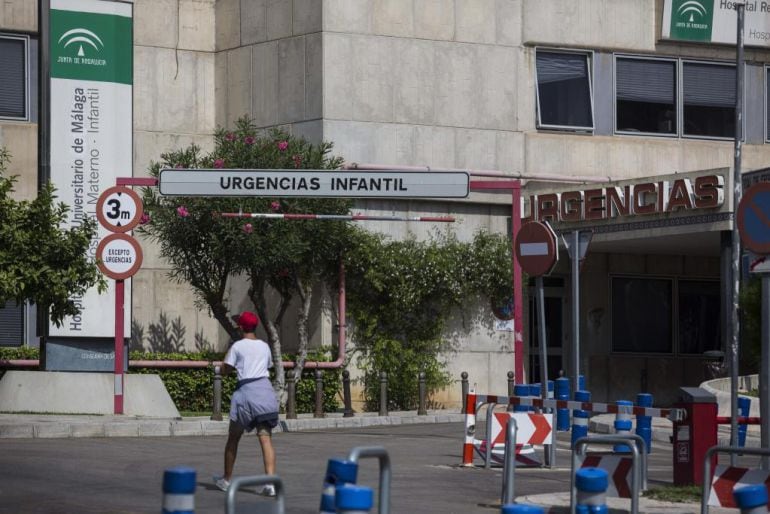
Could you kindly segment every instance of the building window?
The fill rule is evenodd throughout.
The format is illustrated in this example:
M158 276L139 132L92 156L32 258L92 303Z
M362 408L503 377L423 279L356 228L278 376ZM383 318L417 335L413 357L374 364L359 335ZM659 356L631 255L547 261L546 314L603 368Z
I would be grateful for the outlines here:
M653 353L673 354L673 307L672 302L673 282L669 279L632 278L627 277L613 277L611 285L612 331L612 348L614 352Z
M765 137L766 141L770 141L770 67L765 67L765 90L766 94L765 103Z
M616 59L615 74L616 108L616 132L627 132L672 135L677 134L676 95L676 60L648 59L628 57L618 58Z
M28 109L29 102L27 65L28 59L28 37L1 35L0 33L0 70L2 70L2 80L0 80L0 118L27 120L29 116Z
M631 56L616 56L614 69L615 85L615 132L622 134L643 134L677 136L701 138L733 138L735 133L736 76L735 66L729 64Z
M0 346L21 346L24 342L24 310L23 305L18 305L14 302L9 302L4 305L0 305Z
M679 352L685 354L695 354L700 355L707 351L719 350L721 346L720 341L720 290L719 283L715 281L704 281L678 280L678 334Z
M705 351L720 350L720 287L718 281L658 278L611 277L612 332L612 348L613 352L679 354L684 355L702 355Z
M589 55L585 53L576 53L536 50L537 111L539 128L545 128L579 130L593 130L593 112Z
M688 136L735 138L736 71L734 66L705 63L684 62L682 67L683 97L683 135Z

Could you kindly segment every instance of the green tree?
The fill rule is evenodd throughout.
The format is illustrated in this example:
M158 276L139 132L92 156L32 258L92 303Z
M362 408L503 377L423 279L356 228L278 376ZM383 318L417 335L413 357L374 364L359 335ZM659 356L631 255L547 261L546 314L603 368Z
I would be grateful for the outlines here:
M297 373L301 373L306 358L309 334L309 319L313 287L320 282L337 285L339 257L353 230L346 222L259 218L235 219L218 215L227 212L274 214L320 213L347 214L351 206L350 200L321 198L209 197L161 197L153 187L143 191L148 218L140 230L160 245L161 254L172 266L171 277L192 287L199 307L206 307L233 339L237 337L237 327L230 318L226 288L228 279L243 273L249 283L248 295L263 322L276 364L281 361L282 350L279 326L293 298L299 300L299 349ZM312 169L333 170L340 166L343 159L331 156L331 143L312 144L278 129L261 134L249 118L241 118L233 131L221 129L216 132L214 150L206 155L196 146L163 154L160 162L153 164L149 172L156 177L162 168ZM285 384L284 369L278 365L275 387L281 392ZM268 301L271 292L278 293L278 303Z
M471 242L464 243L457 240L451 232L437 235L429 241L417 241L414 237L398 242L377 234L360 234L357 245L346 254L348 313L352 321L352 334L364 374L367 409L377 410L379 403L379 372L386 371L389 377L389 408L414 409L417 401L417 374L424 371L429 393L447 386L449 382L443 359L452 349L452 334L447 334L448 322L453 315L470 316L474 298L509 298L511 294L511 244L507 237L479 231Z
M106 283L95 264L87 256L87 252L96 233L96 220L87 217L79 224L67 229L62 228L67 218L69 207L63 203L56 203L55 188L48 182L33 201L18 201L12 198L16 176L5 176L6 166L10 159L10 155L6 148L0 148L0 306L11 300L19 304L29 301L38 305L50 307L50 319L59 326L65 316L75 315L80 312L73 298L81 296L96 284L100 292L106 290Z

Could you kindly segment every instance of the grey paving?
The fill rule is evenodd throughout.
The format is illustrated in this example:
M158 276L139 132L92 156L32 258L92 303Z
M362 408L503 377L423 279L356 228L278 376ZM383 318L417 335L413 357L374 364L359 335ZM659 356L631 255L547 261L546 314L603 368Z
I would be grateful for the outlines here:
M0 414L0 513L49 512L157 512L161 499L159 491L163 468L186 463L199 472L196 506L197 513L223 512L223 495L210 484L209 477L220 469L227 423L206 418L156 419L121 416L75 416ZM483 469L479 460L472 470L459 466L464 430L463 416L457 412L434 411L423 417L413 412L393 413L389 416L359 415L348 419L336 414L323 418L304 416L296 420L283 420L274 439L279 457L279 473L287 487L287 513L315 514L325 463L329 457L344 457L354 446L385 446L391 455L394 476L392 495L393 514L475 514L499 512L502 475L500 468ZM521 469L516 474L517 502L541 505L551 512L567 512L569 503L569 434L559 433L556 469ZM649 475L651 487L671 482L671 425L665 420L656 420L653 431L654 441ZM235 473L255 475L261 470L258 445L243 441ZM699 504L672 504L640 498L641 512L699 513ZM590 429L598 434L611 432L613 416L593 416ZM244 503L257 505L255 513L270 512L271 504L247 492ZM377 487L376 466L366 465L360 481ZM628 511L630 501L612 498L608 503L614 513ZM758 438L750 433L749 445L757 445ZM79 487L90 497L88 501L76 492Z

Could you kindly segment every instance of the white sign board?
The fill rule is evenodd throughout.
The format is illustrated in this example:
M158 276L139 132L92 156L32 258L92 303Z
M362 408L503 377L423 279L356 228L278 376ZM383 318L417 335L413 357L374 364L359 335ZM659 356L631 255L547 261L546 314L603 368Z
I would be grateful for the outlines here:
M662 30L662 39L708 43L715 43L735 45L737 40L737 15L734 0L665 0L663 11ZM749 46L770 47L770 2L759 0L747 0L745 10L744 45Z
M98 199L104 190L115 185L117 176L132 175L133 4L121 1L101 0L50 0L50 179L56 187L58 200L70 206L65 228L78 226L87 218L95 219ZM109 284L107 293L100 295L95 287L72 299L82 312L78 316L65 317L61 326L49 325L49 335L53 337L114 337L115 301L115 284ZM108 234L108 230L100 226L87 252L88 258L95 261L98 242ZM130 309L125 317L126 334L130 333ZM130 299L130 284L126 282L126 293Z
M346 198L466 198L469 193L470 178L468 172L412 172L390 171L365 171L283 170L163 169L159 177L159 191L161 195L176 196L248 196L271 197L323 197Z

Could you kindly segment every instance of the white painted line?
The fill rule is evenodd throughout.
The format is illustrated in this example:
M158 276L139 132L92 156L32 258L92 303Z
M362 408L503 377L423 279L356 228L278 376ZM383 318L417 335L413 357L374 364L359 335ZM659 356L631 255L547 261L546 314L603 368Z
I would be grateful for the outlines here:
M546 241L541 243L522 243L520 246L520 250L521 256L533 256L548 255L548 245Z

